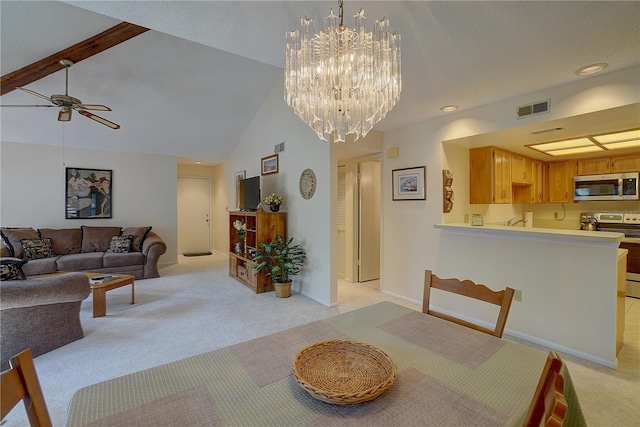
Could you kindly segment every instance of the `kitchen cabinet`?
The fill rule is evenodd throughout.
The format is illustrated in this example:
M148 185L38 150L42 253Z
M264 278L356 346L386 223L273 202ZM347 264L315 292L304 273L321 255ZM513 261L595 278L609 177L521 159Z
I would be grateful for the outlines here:
M630 155L626 156L621 156L585 159L577 160L577 175L589 175L607 173L619 173L640 171L640 155Z
M548 167L547 163L539 161L532 161L532 203L547 203L548 199L548 184L547 186L548 178Z
M470 204L507 204L512 203L511 172L511 153L507 151L499 149L495 147L488 146L486 147L472 148L469 152L470 168Z
M536 204L547 203L548 199L547 194L547 189L548 171L547 164L541 161L533 160L524 158L529 164L527 170L530 177L531 185L513 185L513 199L514 203L519 203Z
M512 185L532 185L532 164L533 160L517 154L511 153L511 181Z
M549 188L549 203L573 203L573 178L575 174L576 162L574 161L564 161L562 162L553 162L548 164Z

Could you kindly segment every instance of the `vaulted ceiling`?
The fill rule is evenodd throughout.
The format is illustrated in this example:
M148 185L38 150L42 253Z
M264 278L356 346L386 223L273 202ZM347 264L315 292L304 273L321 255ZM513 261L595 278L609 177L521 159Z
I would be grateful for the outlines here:
M0 1L0 69L2 77L126 21L151 30L75 64L69 71L69 93L87 103L108 105L113 111L98 114L123 126L115 131L76 114L64 126L58 121L56 108L0 108L0 137L3 141L61 145L63 137L66 146L169 155L212 163L224 162L234 149L272 86L283 73L285 31L299 27L300 17L314 17L317 31L331 8L337 11L337 2L275 1L100 1ZM345 20L363 7L369 29L376 18L386 17L402 38L403 89L400 103L375 129L385 131L444 114L439 110L443 105L458 104L461 110L576 81L575 69L590 63L608 62L607 73L640 64L640 2L566 2L500 1L496 2L346 1ZM25 86L44 95L64 92L64 71L58 71ZM1 104L40 104L42 100L19 90L0 96Z

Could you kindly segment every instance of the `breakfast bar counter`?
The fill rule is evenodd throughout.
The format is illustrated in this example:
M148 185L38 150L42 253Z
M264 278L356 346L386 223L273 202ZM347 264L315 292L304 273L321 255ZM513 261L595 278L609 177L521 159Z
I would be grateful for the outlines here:
M430 268L440 277L466 278L496 289L508 286L516 290L505 333L612 368L617 368L616 322L618 303L618 247L625 234L613 232L517 227L494 225L474 226L456 223L434 225L435 229L440 230L438 250L424 269ZM439 308L467 316L478 321L490 321L490 316L469 304L457 303L450 298L437 302Z
M399 426L522 425L547 357L546 353L486 334L388 302L378 304L259 338L82 388L75 393L69 407L67 426L141 426L175 425L204 426L219 425L242 426L309 426L328 425ZM385 351L396 362L398 375L391 387L374 400L354 405L334 405L315 399L296 382L292 374L292 362L298 350L312 343L328 339L343 339L367 342ZM565 379L564 393L569 407L564 425L586 425L569 373L565 367L562 373Z

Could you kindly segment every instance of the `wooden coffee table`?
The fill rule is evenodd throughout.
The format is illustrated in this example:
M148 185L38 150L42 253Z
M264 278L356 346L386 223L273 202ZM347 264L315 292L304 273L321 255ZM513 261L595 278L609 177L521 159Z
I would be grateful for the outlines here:
M91 283L90 286L93 297L93 318L106 316L106 292L110 290L131 284L132 289L131 290L131 304L135 304L134 283L135 278L133 275L100 273L84 273L90 279L97 277L108 275L113 277L109 280L99 283Z

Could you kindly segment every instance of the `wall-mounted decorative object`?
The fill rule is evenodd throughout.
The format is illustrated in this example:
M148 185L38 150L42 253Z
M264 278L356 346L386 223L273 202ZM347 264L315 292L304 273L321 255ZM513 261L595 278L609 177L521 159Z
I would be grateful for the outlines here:
M393 196L393 200L426 200L426 177L425 179L426 166L418 167L399 169L392 170Z
M452 173L448 170L443 170L443 213L450 213L453 207L454 198L454 194L452 188L453 177Z
M299 182L299 189L301 196L305 199L311 199L315 193L317 181L315 173L312 169L306 168L301 174Z
M246 172L247 171L243 170L234 173L235 193L235 206L236 210L240 209L240 181L245 179L246 177Z
M65 219L81 219L104 218L112 218L112 199L113 195L112 186L112 170L89 169L75 168L66 168L66 200Z
M275 174L279 172L279 160L278 154L274 154L269 156L261 158L261 175Z

